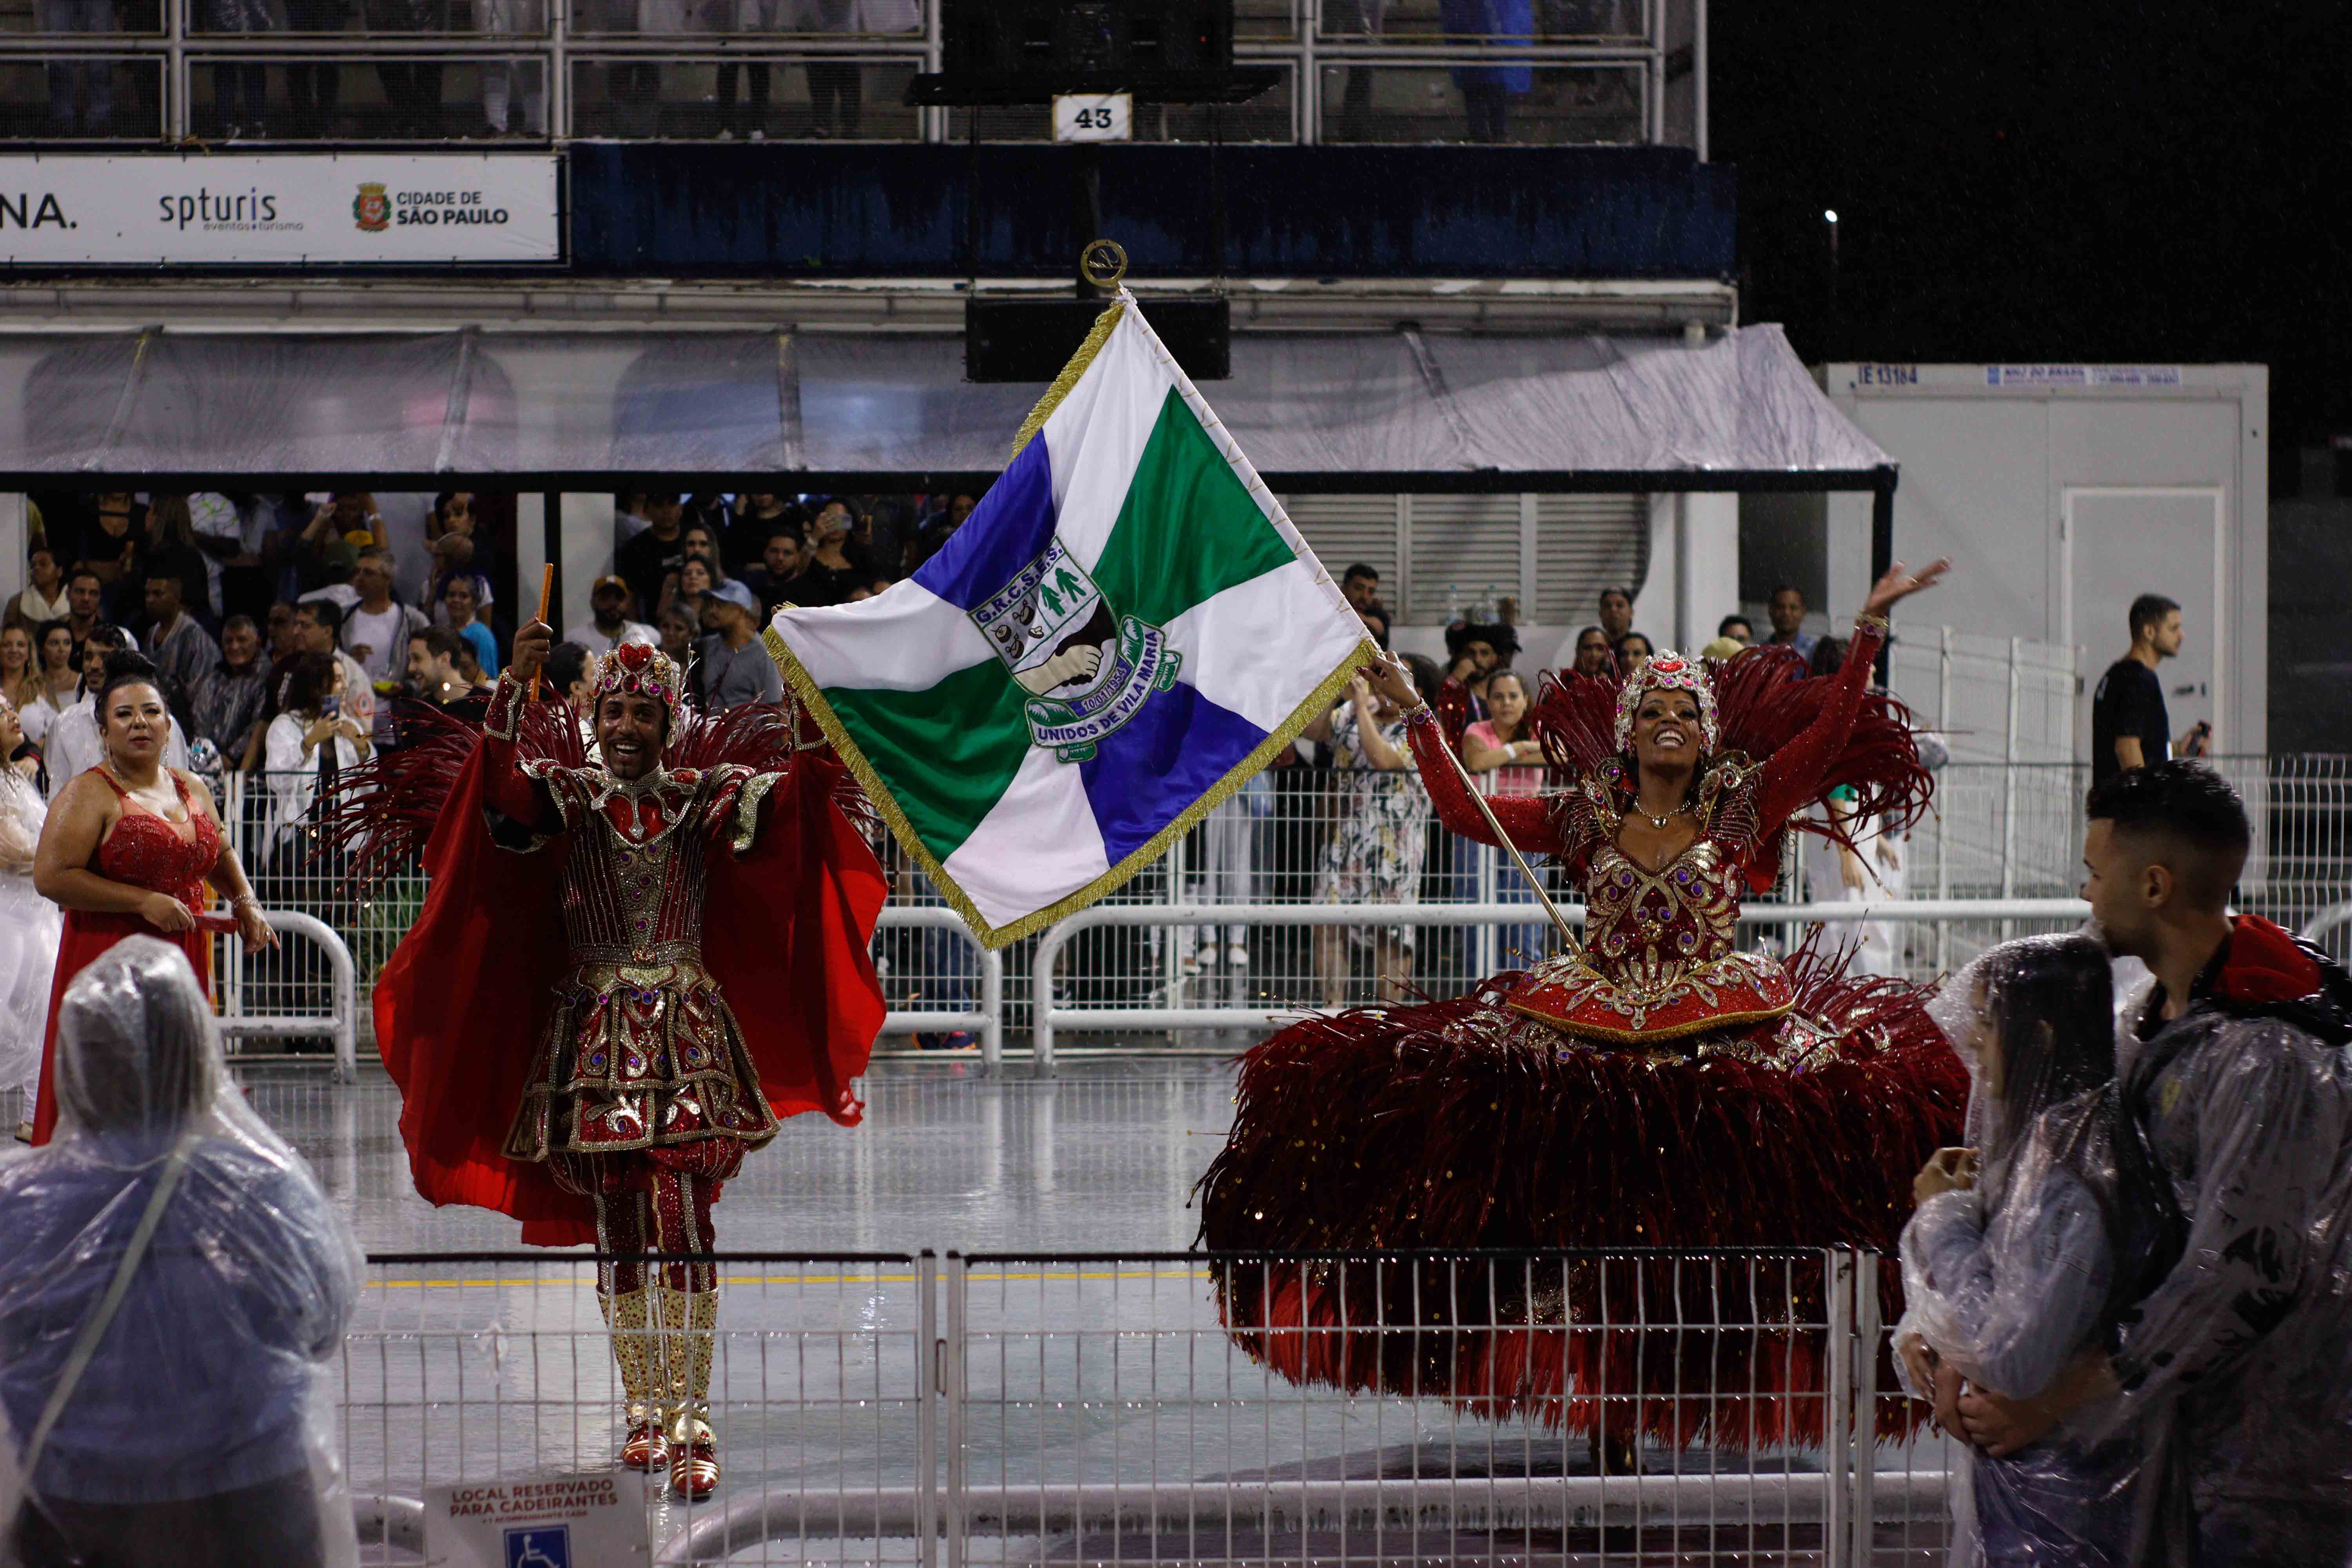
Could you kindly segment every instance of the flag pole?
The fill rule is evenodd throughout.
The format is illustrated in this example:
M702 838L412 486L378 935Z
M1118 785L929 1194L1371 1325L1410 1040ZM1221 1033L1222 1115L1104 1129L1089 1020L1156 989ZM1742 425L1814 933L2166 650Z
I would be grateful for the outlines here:
M1512 857L1543 909L1557 928L1568 950L1578 951L1581 944L1572 927L1554 903L1525 856L1501 825L1440 727L1440 745L1448 762L1470 795L1496 839L1496 843Z

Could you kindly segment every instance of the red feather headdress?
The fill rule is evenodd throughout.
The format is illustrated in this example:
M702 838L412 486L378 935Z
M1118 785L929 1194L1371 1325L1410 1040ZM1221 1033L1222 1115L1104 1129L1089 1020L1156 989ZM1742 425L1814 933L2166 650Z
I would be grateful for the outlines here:
M1850 736L1828 770L1814 798L1823 803L1837 788L1853 788L1856 799L1841 823L1803 815L1786 825L1852 848L1852 831L1885 816L1898 833L1924 816L1932 798L1933 778L1919 761L1906 707L1888 694L1874 690L1864 697ZM1727 661L1708 661L1719 755L1738 752L1755 762L1767 759L1806 730L1829 699L1833 679L1810 676L1804 659L1790 647L1767 645L1748 648ZM1601 774L1613 761L1616 780L1630 781L1633 770L1616 732L1621 698L1627 684L1612 674L1594 677L1556 670L1545 673L1530 722L1550 764L1579 776ZM1616 784L1630 801L1630 782ZM1769 837L1784 825L1766 824Z

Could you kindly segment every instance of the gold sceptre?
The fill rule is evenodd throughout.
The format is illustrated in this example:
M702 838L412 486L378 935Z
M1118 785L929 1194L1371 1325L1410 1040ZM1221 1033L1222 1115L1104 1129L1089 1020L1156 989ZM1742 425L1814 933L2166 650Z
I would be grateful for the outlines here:
M1512 857L1543 909L1559 931L1568 951L1580 950L1581 944L1572 927L1555 904L1521 850L1504 829L1448 741L1441 734L1441 748L1494 836L1497 844ZM1405 674L1392 663L1389 667L1402 676Z

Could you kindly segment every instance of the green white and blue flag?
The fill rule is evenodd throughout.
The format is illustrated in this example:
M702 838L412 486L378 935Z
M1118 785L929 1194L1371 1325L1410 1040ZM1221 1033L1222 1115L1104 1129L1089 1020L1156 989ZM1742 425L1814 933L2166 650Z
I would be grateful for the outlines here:
M782 670L913 857L985 943L999 947L1103 896L1150 862L1330 706L1373 649L1360 621L1244 457L1123 289L1023 428L1009 466L944 547L909 578L861 604L778 611L764 637Z

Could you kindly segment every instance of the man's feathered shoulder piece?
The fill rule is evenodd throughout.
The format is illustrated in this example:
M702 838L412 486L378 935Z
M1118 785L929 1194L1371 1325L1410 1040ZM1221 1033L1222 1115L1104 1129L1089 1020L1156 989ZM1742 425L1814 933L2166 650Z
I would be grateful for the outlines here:
M323 853L342 852L350 857L346 881L357 889L372 887L415 865L446 806L458 775L482 742L483 703L461 703L449 710L404 698L395 701L394 721L398 745L382 751L365 766L344 772L315 808ZM769 773L812 767L821 771L837 805L863 828L875 817L869 801L797 703L788 700L782 709L750 704L713 714L688 713L664 753L664 765L674 771L709 771L730 763ZM567 703L520 704L515 742L518 756L574 769L591 765L580 725Z

